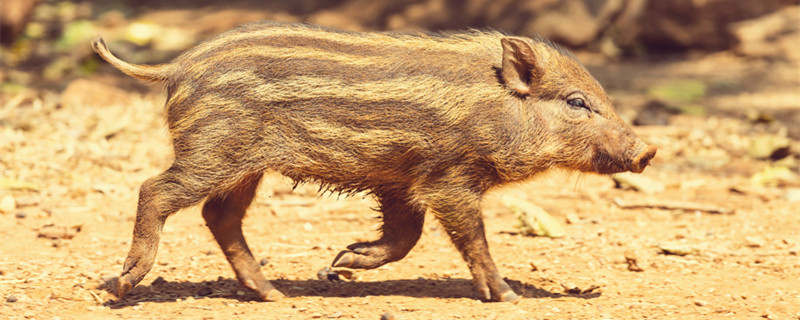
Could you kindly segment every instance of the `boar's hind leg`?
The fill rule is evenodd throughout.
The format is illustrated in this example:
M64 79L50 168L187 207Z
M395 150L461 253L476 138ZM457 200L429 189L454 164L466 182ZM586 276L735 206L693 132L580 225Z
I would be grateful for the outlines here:
M195 204L207 196L209 189L207 184L199 182L185 170L176 163L166 171L144 182L141 186L131 248L123 266L123 271L118 281L118 297L122 297L144 278L151 268L154 262L162 228L168 216L181 209Z
M409 204L404 192L400 193L376 192L380 203L380 210L383 216L383 224L381 228L382 235L377 241L355 243L348 246L348 250L341 251L331 264L335 267L345 267L363 269L369 269L376 268L390 262L397 261L403 258L417 242L421 234L424 218L424 210Z
M242 233L242 219L255 194L261 175L245 180L228 193L221 196L209 198L204 205L202 212L207 225L217 241L235 272L240 283L244 286L258 293L260 298L265 301L276 301L284 296L263 277Z
M431 209L467 263L473 277L473 282L475 286L485 299L490 300L514 302L520 300L500 275L490 255L486 239L479 200L480 196L454 186L446 186L447 190L431 194L428 200Z

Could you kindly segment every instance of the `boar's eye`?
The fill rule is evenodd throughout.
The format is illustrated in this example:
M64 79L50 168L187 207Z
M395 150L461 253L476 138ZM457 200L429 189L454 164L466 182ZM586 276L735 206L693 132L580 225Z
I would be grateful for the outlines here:
M588 108L585 103L585 101L581 98L575 98L567 100L567 102L570 106L578 108L583 108L588 109Z

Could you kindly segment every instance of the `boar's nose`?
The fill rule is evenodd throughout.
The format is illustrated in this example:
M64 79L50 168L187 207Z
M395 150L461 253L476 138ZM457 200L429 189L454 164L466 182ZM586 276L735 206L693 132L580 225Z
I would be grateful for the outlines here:
M657 147L651 145L644 147L644 150L634 157L632 163L631 171L635 173L639 173L643 172L645 168L649 163L651 159L655 156L657 151Z

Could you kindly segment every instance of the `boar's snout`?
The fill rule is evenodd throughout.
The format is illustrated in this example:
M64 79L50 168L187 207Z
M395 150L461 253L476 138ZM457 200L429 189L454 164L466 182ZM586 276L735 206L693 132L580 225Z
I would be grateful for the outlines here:
M643 148L640 148L641 151L633 158L630 170L635 173L641 173L649 163L651 159L655 156L657 151L657 147L650 145L648 145Z

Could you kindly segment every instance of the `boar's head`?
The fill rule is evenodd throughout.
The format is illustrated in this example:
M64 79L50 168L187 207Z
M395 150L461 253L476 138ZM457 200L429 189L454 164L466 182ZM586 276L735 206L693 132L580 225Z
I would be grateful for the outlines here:
M514 92L523 102L523 108L530 109L531 120L537 127L537 136L531 137L536 143L540 155L548 157L553 167L557 167L604 174L628 171L641 173L655 155L657 148L646 144L635 135L629 125L622 121L616 113L609 98L601 86L577 60L573 55L543 39L533 39L513 37L506 37L501 40L503 51L501 77L506 87Z

